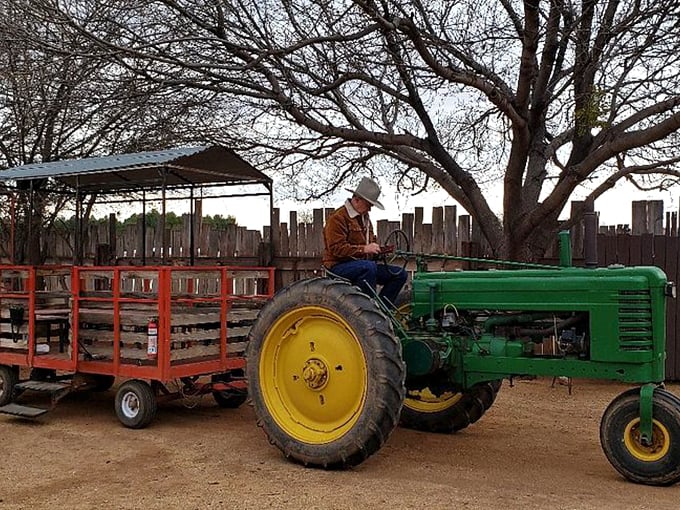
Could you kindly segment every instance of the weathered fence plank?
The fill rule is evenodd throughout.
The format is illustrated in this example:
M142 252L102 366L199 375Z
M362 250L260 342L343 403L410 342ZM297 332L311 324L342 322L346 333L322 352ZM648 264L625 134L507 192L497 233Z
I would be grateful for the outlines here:
M647 201L632 201L632 235L640 235L647 232Z
M273 208L272 213L271 238L273 245L273 250L274 256L287 255L287 253L282 253L282 237L283 229L280 223L280 208ZM287 229L286 234L287 236Z
M457 210L456 206L444 206L444 253L452 255L457 255Z
M297 211L290 211L289 218L290 231L289 238L289 249L291 256L298 256L298 228Z
M444 254L444 207L434 207L432 210L432 236L431 253Z
M416 207L414 210L414 234L413 251L418 252L423 252L424 237L423 228L423 217L424 211L422 207Z

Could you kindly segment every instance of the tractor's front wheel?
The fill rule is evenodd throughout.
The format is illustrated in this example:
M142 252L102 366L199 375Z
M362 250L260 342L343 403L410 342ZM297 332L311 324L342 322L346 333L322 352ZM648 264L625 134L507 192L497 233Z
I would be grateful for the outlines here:
M401 416L401 425L408 428L429 432L442 433L451 433L463 429L479 420L482 416L492 405L501 386L501 381L493 381L477 384L464 391L448 391L433 393L429 388L408 390Z
M652 438L648 443L642 440L640 429L640 400L639 389L632 389L623 393L613 400L606 410L601 421L600 432L601 445L610 463L626 478L634 482L649 485L670 485L680 481L680 398L658 387L653 393L652 428Z
M404 386L405 368L401 358L400 345L395 339L390 322L371 299L349 284L335 280L318 278L297 282L281 290L264 307L250 333L247 355L248 386L258 420L269 438L288 458L307 465L326 468L342 468L359 464L382 446L397 424L405 392Z

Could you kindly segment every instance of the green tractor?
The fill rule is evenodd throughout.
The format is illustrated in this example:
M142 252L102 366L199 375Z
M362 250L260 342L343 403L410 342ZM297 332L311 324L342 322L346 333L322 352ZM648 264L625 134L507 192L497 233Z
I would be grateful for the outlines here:
M667 296L674 296L675 288L658 267L614 267L593 269L572 267L568 235L563 235L559 266L498 262L503 269L427 272L426 257L397 249L396 257L417 257L418 269L413 278L410 299L396 311L344 281L328 278L305 279L280 290L263 309L252 329L247 353L249 389L260 427L287 458L306 465L332 469L357 465L381 448L398 423L414 429L436 432L455 432L477 421L492 405L504 379L522 375L607 379L640 385L616 397L604 412L600 428L601 445L611 465L630 481L652 485L670 485L680 480L680 398L663 389L665 356L665 313ZM544 355L536 346L549 339L554 351Z

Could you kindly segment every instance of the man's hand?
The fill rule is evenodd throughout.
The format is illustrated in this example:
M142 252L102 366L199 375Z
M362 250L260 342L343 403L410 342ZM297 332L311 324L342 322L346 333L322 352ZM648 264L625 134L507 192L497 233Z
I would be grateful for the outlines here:
M376 255L380 253L380 246L376 243L372 243L368 244L363 247L363 251L365 254L372 255Z

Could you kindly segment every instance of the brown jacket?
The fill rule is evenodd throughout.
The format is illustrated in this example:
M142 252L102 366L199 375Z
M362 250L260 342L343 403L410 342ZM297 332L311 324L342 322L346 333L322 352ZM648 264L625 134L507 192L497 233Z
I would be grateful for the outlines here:
M324 230L324 240L325 248L323 262L325 267L329 268L340 262L357 259L365 259L370 257L363 252L363 246L376 241L372 226L367 214L363 216L357 214L351 206L348 200L343 206L337 209L328 217Z

